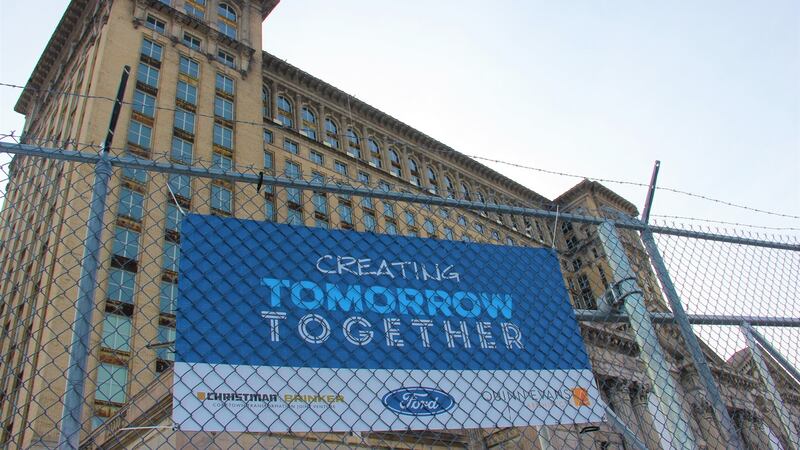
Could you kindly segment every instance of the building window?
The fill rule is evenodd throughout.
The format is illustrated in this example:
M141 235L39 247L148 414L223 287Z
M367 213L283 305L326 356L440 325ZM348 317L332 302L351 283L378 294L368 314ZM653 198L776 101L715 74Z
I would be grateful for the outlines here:
M329 118L325 118L325 143L330 147L335 149L339 149L339 144L338 127L334 121Z
M184 11L189 15L201 19L205 18L205 10L206 0L185 0L184 7Z
M417 162L412 159L408 159L408 164L410 175L410 182L414 185L419 187L421 185L419 176L419 172Z
M400 156L395 149L389 149L390 163L390 173L397 177L402 177L402 173Z
M497 230L493 230L492 229L491 234L492 239L499 242L500 240L500 235L498 231Z
M577 306L581 309L596 309L596 305L594 297L588 277L583 273L577 275L578 286L580 291L579 294L579 300Z
M128 370L125 366L107 363L100 363L97 369L97 389L95 395L95 399L97 400L115 403L124 403L126 400L126 389Z
M383 202L384 208L384 215L385 217L393 219L395 216L394 209L394 205L386 201Z
M164 250L162 262L162 268L174 272L178 272L178 267L180 256L180 249L179 244L165 240L163 250Z
M267 118L271 117L271 101L270 92L267 86L262 85L262 117Z
M358 134L351 128L347 128L347 143L348 145L347 149L347 153L351 156L357 159L361 159L360 140Z
M461 186L461 194L463 199L467 201L471 201L470 191L468 186L464 183L462 181Z
M235 57L230 53L219 48L217 55L217 60L223 64L227 66L236 69Z
M232 102L223 98L216 95L214 103L214 115L228 121L234 121L234 106Z
M444 227L443 231L444 233L445 239L449 240L453 240L454 238L454 234L452 229L448 227Z
M149 14L148 14L146 18L145 25L146 27L155 31L164 35L166 31L166 26L165 22Z
M152 60L161 62L163 53L163 48L161 45L147 39L144 39L142 44L141 55L142 55Z
M314 163L320 165L324 165L324 155L318 152L312 150L309 152L310 160Z
M102 339L101 343L102 347L113 350L130 351L131 321L130 317L114 314L106 313L104 317L102 332Z
M411 228L415 228L416 226L416 220L415 216L412 212L408 211L405 212L405 216L406 224Z
M377 168L382 168L382 158L380 146L378 144L374 139L370 138L368 141L368 145L370 152L370 165Z
M237 13L231 6L226 3L220 3L218 6L218 28L221 33L232 39L237 39Z
M513 246L515 245L515 241L510 237L507 237L506 240L506 245Z
M151 87L157 90L159 78L159 70L147 64L140 62L138 67L137 76L137 81L141 83Z
M136 232L127 228L117 226L115 229L115 237L113 242L112 251L114 255L133 260L137 259L139 248L139 233Z
M444 176L444 180L447 198L451 199L455 199L455 189L452 181L448 176Z
M188 76L194 79L199 79L199 74L200 68L198 62L185 56L181 55L179 61L179 69L180 73Z
M201 51L201 40L198 38L188 33L184 32L183 35L183 43L188 47L194 50Z
M264 152L264 169L269 172L272 172L274 168L274 158L272 153L270 152Z
M132 106L133 110L145 116L150 118L154 117L155 112L156 98L137 89L134 93L134 97Z
M177 137L173 137L172 140L171 157L172 161L181 163L191 165L193 161L193 144L190 142Z
M148 126L134 120L130 122L128 133L128 142L143 149L150 149L151 141L152 129Z
M136 221L140 221L143 214L143 195L124 187L120 190L120 199L117 214L121 216L127 217Z
M314 206L315 212L325 216L328 214L327 197L325 193L321 193L315 192L312 198L312 201Z
M395 224L391 222L387 222L385 227L386 233L392 235L396 235L397 233L397 229Z
M213 129L213 142L214 144L227 149L233 149L233 130L225 126L215 123Z
M317 121L316 116L312 110L309 107L305 106L301 109L301 133L310 139L317 140L316 131L316 127Z
M179 232L179 226L182 216L181 212L178 208L174 203L171 202L167 204L166 212L166 216L165 229L169 231L175 232Z
M197 87L182 80L180 80L177 85L176 96L177 99L191 105L197 105Z
M191 187L190 180L189 176L185 175L169 174L168 186L174 195L182 197L186 199L191 199Z
M265 144L272 144L274 139L273 134L270 130L264 129L263 135L263 139Z
M211 208L222 212L230 214L232 210L232 194L230 190L212 183L211 188Z
M125 303L132 304L133 300L135 285L135 273L121 269L113 267L109 269L109 277L107 297L108 299Z
M433 223L429 220L425 220L423 224L423 227L429 237L435 237L435 227Z
M146 170L141 169L135 169L128 167L123 167L122 172L122 177L126 179L137 183L142 184L146 183L148 178Z
M363 216L363 222L365 231L374 232L376 229L376 220L374 214L370 212L365 212Z
M293 209L291 208L287 210L287 223L293 225L303 225L302 209Z
M211 168L225 172L231 171L233 164L232 158L218 153L213 151L212 156L212 163Z
M278 120L286 127L293 128L293 110L292 103L287 99L283 96L278 96L277 98Z
M292 141L288 139L284 139L284 143L283 147L286 151L295 155L299 155L299 147L297 143Z
M195 115L194 113L181 108L176 108L174 116L174 127L190 134L194 134L195 122Z
M334 166L335 171L341 175L345 177L348 177L348 172L347 165L341 162L337 161L335 161Z
M156 357L161 360L170 361L174 361L175 354L174 349L175 336L176 334L175 328L161 325L158 326L157 344L173 343L171 345L160 347L156 349Z
M477 232L482 235L484 232L484 228L482 224L478 222L475 222L473 226L476 232Z
M301 178L301 170L300 165L290 161L286 161L285 165L285 169L284 173L286 177L293 179Z
M428 176L429 192L433 194L438 194L438 181L436 172L432 168L428 168Z
M338 206L338 212L341 222L352 226L352 211L351 207L345 204L340 202Z
M215 89L232 97L235 93L235 84L233 79L217 72L215 80Z

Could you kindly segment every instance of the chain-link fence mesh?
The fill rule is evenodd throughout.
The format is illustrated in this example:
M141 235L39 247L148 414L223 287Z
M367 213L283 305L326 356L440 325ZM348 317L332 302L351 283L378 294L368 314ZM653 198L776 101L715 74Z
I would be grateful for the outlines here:
M660 255L649 254L632 222L594 204L575 209L585 219L564 221L562 213L541 209L527 214L500 206L484 209L466 199L441 206L442 197L376 173L352 160L306 160L290 153L265 151L263 168L233 168L230 157L216 152L213 161L199 161L179 152L155 163L193 163L194 171L163 165L146 169L115 160L104 211L82 401L80 444L82 448L617 448L794 448L800 412L800 386L796 378L800 257L796 243L770 239L787 250L655 233ZM51 448L59 443L82 268L95 169L94 153L82 163L61 155L46 158L18 155L0 169L7 186L2 196L1 355L2 406L0 447ZM680 327L671 322L670 294L691 314L720 317L720 325L695 325L702 361L713 376L710 384ZM787 368L762 344L755 346L761 359L754 358L738 325L748 318L789 363ZM310 262L313 271L346 275L339 284L294 277L286 268ZM503 286L525 294L511 303L490 295ZM292 303L310 314L280 316L274 307ZM411 280L403 292L375 291L401 278ZM250 366L279 366L287 361L300 361L297 367L248 372ZM786 319L783 327L768 326L767 316ZM571 370L584 359L592 371ZM196 358L215 366L202 373ZM466 287L485 286L474 297ZM660 272L653 256L669 268ZM237 313L246 302L250 316ZM451 284L454 275L468 284ZM758 370L762 360L770 378Z

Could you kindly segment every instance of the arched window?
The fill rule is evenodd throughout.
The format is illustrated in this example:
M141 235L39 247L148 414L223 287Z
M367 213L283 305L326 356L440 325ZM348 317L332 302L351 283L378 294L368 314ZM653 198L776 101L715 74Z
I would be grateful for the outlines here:
M307 137L316 141L317 137L317 121L315 113L307 106L303 106L301 112L301 133Z
M469 201L471 201L470 191L468 185L462 182L461 185L461 194L463 199Z
M347 153L351 156L357 159L361 159L360 138L356 132L351 128L347 128L347 142L348 144L347 149Z
M397 177L402 177L401 161L398 153L395 149L391 148L389 149L390 165L390 173Z
M480 191L476 191L475 195L476 197L476 201L480 202L485 204L486 202L485 198L481 192ZM487 215L485 211L480 209L479 214L482 216L486 217Z
M447 198L452 199L456 198L455 197L455 189L452 180L447 176L445 176L444 181L446 190L446 194Z
M427 171L428 179L429 191L433 194L438 194L438 184L437 175L434 169L429 167Z
M368 145L370 153L370 165L377 168L382 168L382 159L381 150L379 144L372 137L368 141Z
M237 39L237 14L235 9L226 3L220 3L218 6L218 28L221 33L232 39Z
M330 147L336 149L340 148L339 147L338 125L330 118L325 118L325 143Z
M267 86L262 85L262 118L271 118L271 101L270 92Z
M294 126L293 119L293 107L291 102L283 96L277 96L278 121L286 127L292 128Z
M418 166L414 160L409 158L408 161L408 166L410 174L410 182L416 186L421 186L420 180Z

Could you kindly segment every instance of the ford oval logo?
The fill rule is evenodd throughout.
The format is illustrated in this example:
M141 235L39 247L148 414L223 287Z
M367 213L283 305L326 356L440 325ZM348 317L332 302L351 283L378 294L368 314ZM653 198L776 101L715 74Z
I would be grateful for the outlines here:
M455 400L447 393L437 389L422 387L407 387L392 391L383 396L382 403L389 409L399 414L415 416L430 416L442 413L452 409L455 405Z

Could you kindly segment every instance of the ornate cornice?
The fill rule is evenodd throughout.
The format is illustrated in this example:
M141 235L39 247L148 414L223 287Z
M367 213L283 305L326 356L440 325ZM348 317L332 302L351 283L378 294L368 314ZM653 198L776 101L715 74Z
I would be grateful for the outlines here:
M547 207L553 204L550 200L495 171L414 128L347 93L269 53L263 52L263 71L268 74L275 74L304 88L312 91L321 97L339 105L343 109L351 108L352 112L397 135L409 140L411 144L422 148L441 158L457 165L489 182L504 188L509 192L517 195L519 199L540 207Z

